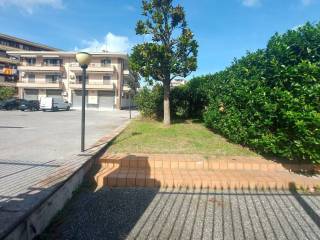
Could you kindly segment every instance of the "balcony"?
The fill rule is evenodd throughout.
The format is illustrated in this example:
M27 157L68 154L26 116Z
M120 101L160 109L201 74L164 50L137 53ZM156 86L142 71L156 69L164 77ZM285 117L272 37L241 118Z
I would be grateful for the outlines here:
M5 87L16 87L17 86L17 82L11 81L0 81L0 86Z
M126 91L130 91L131 88L127 85L123 85L123 91L128 92Z
M44 89L61 89L63 87L63 83L61 81L53 82L44 81L44 82L37 81L33 82L28 82L27 80L17 81L17 87L27 88Z
M98 73L107 73L105 72L113 73L115 71L115 67L112 65L107 64L107 65L99 63L92 63L88 66L87 71L87 72ZM78 63L71 63L69 67L70 71L75 72L81 72L82 70Z
M18 66L18 68L20 71L29 72L59 72L63 71L63 66L61 65L52 65L40 64L28 65L24 63L23 65Z
M19 64L19 60L9 58L9 57L0 56L0 62L12 64L16 64L15 65Z
M99 90L113 90L114 88L114 84L112 80L111 80L107 82L99 81L91 82L89 81L86 85L86 89ZM70 82L69 87L72 89L82 89L82 83L78 81L75 82L71 83Z

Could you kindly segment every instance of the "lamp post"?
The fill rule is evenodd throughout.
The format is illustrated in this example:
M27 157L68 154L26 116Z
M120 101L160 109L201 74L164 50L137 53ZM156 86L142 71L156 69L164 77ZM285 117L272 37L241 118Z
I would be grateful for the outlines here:
M132 118L131 115L131 91L129 91L129 112L130 120Z
M91 60L91 55L88 53L84 52L80 52L76 54L76 59L82 69L82 105L81 124L81 152L84 152L85 146L85 105L86 85L86 70Z

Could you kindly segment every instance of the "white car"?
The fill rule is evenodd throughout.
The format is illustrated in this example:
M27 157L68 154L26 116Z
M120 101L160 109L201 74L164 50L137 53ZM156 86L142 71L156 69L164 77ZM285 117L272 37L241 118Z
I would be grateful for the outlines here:
M64 110L69 111L70 109L70 104L62 98L48 97L42 97L40 101L40 109L43 111L49 110L53 111Z

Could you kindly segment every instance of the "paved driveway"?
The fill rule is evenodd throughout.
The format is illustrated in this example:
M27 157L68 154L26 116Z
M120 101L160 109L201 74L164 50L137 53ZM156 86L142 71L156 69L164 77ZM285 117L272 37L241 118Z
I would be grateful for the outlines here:
M41 112L0 111L0 207L6 202L12 198L27 191L28 187L47 176L56 168L68 160L71 156L80 152L80 123L81 111ZM109 111L105 112L87 111L86 126L86 148L95 143L98 139L107 134L128 120L129 115L127 111Z

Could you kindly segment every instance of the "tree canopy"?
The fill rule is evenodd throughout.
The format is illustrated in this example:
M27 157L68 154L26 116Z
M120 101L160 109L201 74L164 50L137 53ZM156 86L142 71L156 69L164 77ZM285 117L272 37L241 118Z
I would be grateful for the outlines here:
M179 5L173 7L173 0L142 0L142 14L145 20L138 20L136 27L136 34L151 37L151 41L136 45L130 57L130 66L132 70L140 74L145 80L151 84L155 81L162 81L164 88L164 120L165 124L170 124L170 107L169 103L170 87L171 80L177 77L185 77L197 69L197 62L198 46L197 42L194 38L194 35L187 24L185 13L183 7Z

